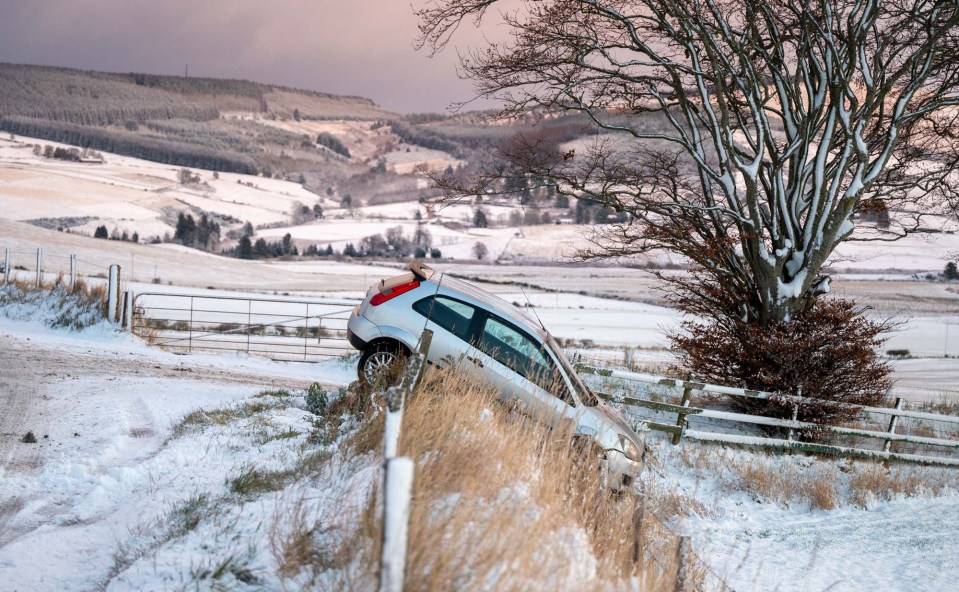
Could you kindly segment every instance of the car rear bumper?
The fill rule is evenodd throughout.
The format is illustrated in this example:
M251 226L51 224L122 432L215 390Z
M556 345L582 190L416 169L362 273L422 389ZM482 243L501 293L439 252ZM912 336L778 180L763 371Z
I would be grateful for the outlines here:
M359 315L354 314L349 318L347 329L347 338L351 345L357 350L362 351L366 349L370 341L380 333L374 324L364 317Z

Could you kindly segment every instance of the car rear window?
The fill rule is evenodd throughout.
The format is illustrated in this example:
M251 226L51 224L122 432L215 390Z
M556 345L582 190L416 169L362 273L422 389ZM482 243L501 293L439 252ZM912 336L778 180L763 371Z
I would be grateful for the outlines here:
M463 340L468 340L470 325L476 313L476 309L468 304L442 296L436 296L423 299L414 303L413 309L435 323Z

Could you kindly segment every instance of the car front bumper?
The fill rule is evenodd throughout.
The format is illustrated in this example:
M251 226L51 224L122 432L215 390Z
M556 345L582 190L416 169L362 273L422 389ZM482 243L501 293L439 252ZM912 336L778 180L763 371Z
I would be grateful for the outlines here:
M621 451L614 449L610 449L605 452L605 459L607 463L608 471L608 485L612 488L618 490L624 490L629 488L638 477L642 469L643 465L642 461L629 459Z

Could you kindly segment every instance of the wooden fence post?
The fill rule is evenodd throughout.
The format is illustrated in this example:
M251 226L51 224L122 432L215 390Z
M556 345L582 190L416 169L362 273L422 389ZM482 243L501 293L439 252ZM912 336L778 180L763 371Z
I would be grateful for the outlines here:
M10 279L10 251L8 247L4 251L4 283L9 283Z
M108 299L107 314L108 320L112 323L117 322L119 287L119 277L120 269L118 264L112 264L109 268Z
M413 460L407 457L399 457L386 460L385 506L384 510L383 543L380 571L380 592L402 592L404 586L408 535L408 528L414 469Z
M632 559L634 564L638 564L642 558L642 550L643 546L642 535L642 526L644 521L645 501L645 496L639 495L634 495L634 509L632 519L633 536L632 549Z
M36 258L36 286L40 287L42 283L42 273L41 269L42 265L42 249L37 247Z
M402 592L404 584L413 477L415 465L411 458L397 456L405 400L418 386L425 368L433 333L425 329L416 352L411 357L399 386L388 387L386 394L386 409L384 421L384 465L382 514L383 518L383 531L379 591L384 592Z
M121 326L129 332L133 332L133 307L134 295L133 291L125 291L123 301L123 318Z
M799 401L794 401L792 407L792 412L791 417L792 421L796 421L798 418ZM794 430L791 426L788 430L787 441L793 441L794 434ZM802 387L800 386L798 390L798 397L802 397Z
M672 442L673 445L679 445L682 435L685 428L687 414L679 411L676 425L680 428L678 432L673 435ZM684 381L684 388L681 403L681 407L689 407L690 400L692 389L690 382L692 379L692 375L689 375L686 381Z
M674 588L675 592L685 592L688 572L689 553L690 541L688 536L682 536L680 538L677 556L677 575Z
M898 423L899 415L893 415L890 419L888 430L888 433L894 434ZM885 440L883 447L884 452L889 452L891 449L892 440ZM894 408L898 410L902 408L903 404L903 400L897 396Z
M73 253L70 257L70 284L71 288L76 284L77 276L77 256Z
M384 458L388 461L396 456L402 421L403 411L405 400L405 392L401 389L394 386L388 388L386 395L386 407L384 431Z

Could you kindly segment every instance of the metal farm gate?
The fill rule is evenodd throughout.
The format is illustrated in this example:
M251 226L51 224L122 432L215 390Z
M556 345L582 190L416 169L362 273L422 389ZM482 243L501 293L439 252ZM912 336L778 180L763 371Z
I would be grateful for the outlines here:
M355 302L256 298L210 295L154 293L139 293L133 299L132 331L150 343L175 352L243 352L276 360L313 362L342 356L354 352L346 337L346 325Z

